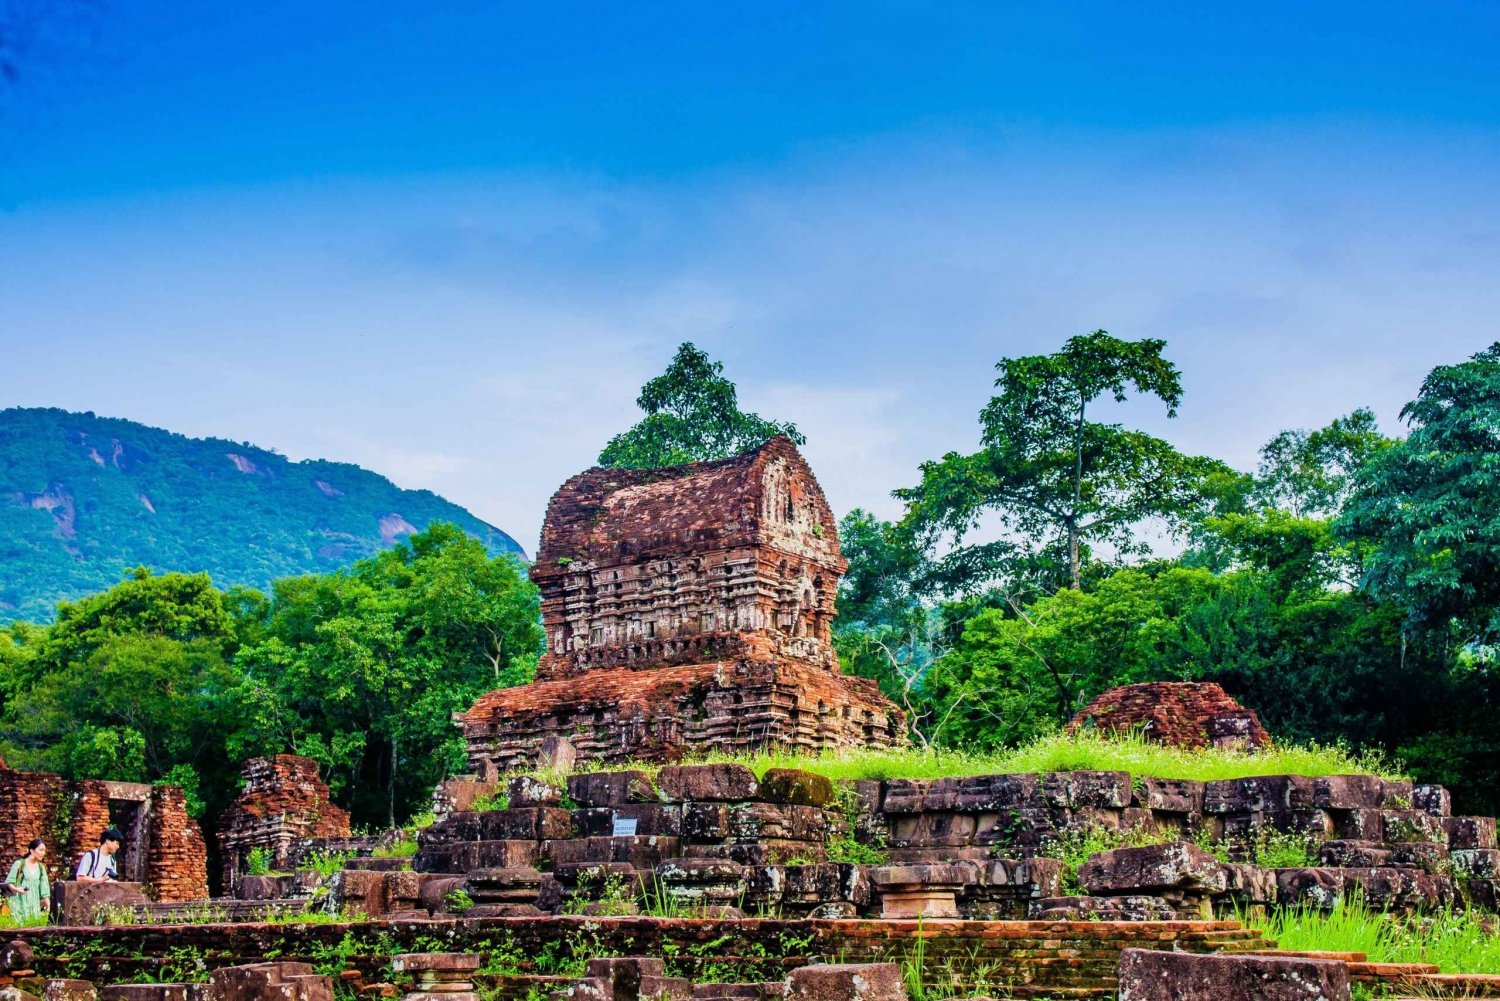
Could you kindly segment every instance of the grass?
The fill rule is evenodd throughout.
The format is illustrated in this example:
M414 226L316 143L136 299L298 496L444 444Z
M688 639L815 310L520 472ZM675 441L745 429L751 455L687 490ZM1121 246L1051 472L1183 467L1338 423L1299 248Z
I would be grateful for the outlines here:
M1072 734L1054 733L1013 749L985 752L911 748L893 749L846 749L818 755L769 750L749 755L709 754L692 761L746 764L759 775L772 768L799 768L822 775L833 781L954 778L966 776L1088 770L1127 771L1135 778L1157 777L1209 781L1264 775L1292 774L1317 777L1334 774L1373 774L1392 779L1404 777L1399 764L1372 752L1354 752L1340 745L1277 745L1256 751L1178 748L1149 742L1140 734L1110 735L1090 730ZM615 770L620 767L580 763L579 770ZM629 767L653 773L660 767L634 762ZM566 777L537 772L538 777L565 784Z
M1258 929L1282 949L1300 951L1365 952L1370 961L1401 963L1419 962L1437 964L1443 973L1500 974L1500 937L1488 931L1481 915L1471 911L1441 911L1418 918L1401 918L1367 909L1353 894L1327 912L1300 908L1277 909L1265 916L1243 915L1239 918L1246 926Z

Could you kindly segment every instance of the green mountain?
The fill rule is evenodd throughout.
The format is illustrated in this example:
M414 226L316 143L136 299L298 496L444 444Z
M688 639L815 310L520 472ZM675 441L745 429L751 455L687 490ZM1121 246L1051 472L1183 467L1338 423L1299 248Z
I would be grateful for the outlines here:
M129 568L144 564L158 571L208 571L218 586L241 584L264 588L276 577L338 569L438 520L453 522L485 543L493 553L523 551L510 536L433 493L400 489L382 476L354 465L322 461L297 462L248 444L216 439L195 439L133 422L59 409L0 409L0 623L17 618L50 621L58 603L113 586Z

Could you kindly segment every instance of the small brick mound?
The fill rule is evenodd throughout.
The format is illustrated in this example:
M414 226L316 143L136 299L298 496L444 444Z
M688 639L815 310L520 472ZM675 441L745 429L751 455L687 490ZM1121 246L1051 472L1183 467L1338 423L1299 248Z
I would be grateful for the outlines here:
M1255 712L1240 705L1217 684L1204 682L1157 682L1123 686L1105 691L1073 718L1066 728L1069 734L1090 726L1103 730L1120 731L1142 728L1147 739L1166 744L1187 747L1256 748L1270 743L1270 737Z

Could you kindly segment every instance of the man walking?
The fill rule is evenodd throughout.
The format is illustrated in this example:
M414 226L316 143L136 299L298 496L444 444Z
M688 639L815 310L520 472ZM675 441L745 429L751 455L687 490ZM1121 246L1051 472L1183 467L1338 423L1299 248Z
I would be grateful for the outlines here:
M80 860L75 877L77 881L85 883L96 883L117 879L117 874L115 857L123 841L123 835L117 828L109 827L100 834L98 847L84 853Z

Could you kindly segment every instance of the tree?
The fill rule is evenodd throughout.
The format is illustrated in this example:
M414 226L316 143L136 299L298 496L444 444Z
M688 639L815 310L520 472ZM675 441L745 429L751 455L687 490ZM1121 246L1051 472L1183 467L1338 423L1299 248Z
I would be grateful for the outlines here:
M1089 407L1104 396L1123 402L1132 391L1158 398L1174 417L1182 395L1179 372L1163 355L1164 340L1123 341L1101 330L1072 338L1055 354L1002 359L996 384L1000 391L981 412L983 451L968 455L953 453L922 465L922 483L895 493L907 503L906 525L929 547L950 534L956 547L936 565L936 579L952 590L970 589L1003 575L1013 575L1018 565L1060 564L1062 583L1080 589L1089 543L1105 543L1123 555L1147 550L1134 529L1149 518L1179 528L1210 499L1213 478L1234 475L1218 460L1183 455L1166 442L1145 433L1089 420ZM988 514L998 522L1001 538L978 545L961 544Z
M1500 631L1500 341L1465 362L1432 369L1417 395L1400 413L1411 429L1408 438L1375 454L1359 471L1356 485L1337 527L1344 537L1367 542L1374 548L1366 557L1364 584L1373 594L1394 601L1407 610L1410 627L1444 634L1458 643L1462 660L1487 665L1500 658L1494 639Z
M417 806L436 782L462 763L462 742L450 718L489 689L530 679L542 643L537 592L512 556L490 557L483 545L452 525L438 524L342 573L282 580L275 587L260 641L241 650L239 662L248 679L239 696L244 730L235 746L240 753L296 752L316 758L357 815L394 824L399 811Z
M599 456L600 465L629 468L657 468L728 457L758 446L776 436L785 435L798 445L806 442L793 423L781 424L738 409L736 385L722 376L723 364L712 360L691 343L683 343L665 373L647 382L636 402L646 416L632 428L611 439Z
M1339 511L1354 485L1355 474L1370 459L1396 442L1379 432L1373 412L1365 408L1360 408L1318 430L1293 429L1281 432L1262 448L1256 491L1263 506L1287 511L1295 517L1331 517Z
M13 662L3 679L8 698L0 721L9 760L18 766L54 770L71 777L142 781L162 780L170 776L205 780L217 805L231 789L231 764L225 756L225 736L236 728L231 699L242 681L231 660L236 643L235 625L223 598L205 574L153 574L139 567L127 579L106 592L60 606L57 622L48 629L12 627L11 636L26 640L6 658Z

